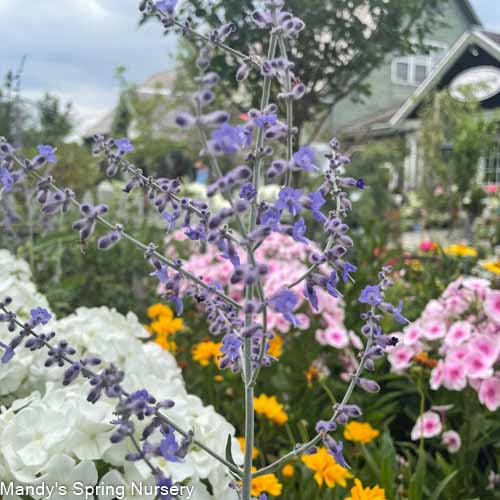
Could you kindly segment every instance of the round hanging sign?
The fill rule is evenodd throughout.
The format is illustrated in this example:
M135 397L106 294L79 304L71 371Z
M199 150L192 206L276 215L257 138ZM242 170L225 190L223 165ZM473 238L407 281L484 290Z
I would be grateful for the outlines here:
M474 101L472 100L484 101L494 96L500 92L500 69L492 66L482 66L469 69L456 76L452 81L449 87L450 95L461 102Z

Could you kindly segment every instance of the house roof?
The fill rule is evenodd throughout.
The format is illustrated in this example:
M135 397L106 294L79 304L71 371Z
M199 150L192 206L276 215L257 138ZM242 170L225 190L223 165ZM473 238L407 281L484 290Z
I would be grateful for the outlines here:
M393 127L400 125L418 106L429 92L437 87L441 79L457 60L462 56L469 46L476 45L488 53L500 62L500 33L496 33L485 31L478 29L474 29L463 34L451 48L436 67L408 99L403 104L390 120L388 124Z
M471 4L469 0L459 0L459 4L461 5L463 9L470 19L472 23L478 26L482 26L482 23L474 9Z

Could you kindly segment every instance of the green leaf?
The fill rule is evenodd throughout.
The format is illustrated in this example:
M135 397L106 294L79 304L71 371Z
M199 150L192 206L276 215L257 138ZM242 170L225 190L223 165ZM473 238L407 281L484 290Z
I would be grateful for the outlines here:
M458 472L459 471L455 470L441 481L438 485L432 496L431 496L429 500L438 500L441 494Z
M237 465L234 460L232 454L232 439L231 435L228 435L228 436L225 449L225 457L227 461L236 466L238 466Z
M412 477L410 481L410 485L408 499L411 500L423 500L423 490L425 481L426 471L426 455L424 447L420 447L418 455L418 459L415 473Z

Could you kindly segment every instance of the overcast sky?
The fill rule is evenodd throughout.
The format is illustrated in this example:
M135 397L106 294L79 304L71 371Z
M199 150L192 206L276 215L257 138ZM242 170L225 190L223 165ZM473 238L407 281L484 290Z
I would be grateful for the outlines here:
M48 90L73 103L80 130L91 124L104 115L116 102L117 88L113 77L115 68L119 65L128 67L127 76L131 81L142 82L152 74L172 67L175 38L162 38L160 26L155 22L138 29L137 24L139 18L137 8L138 0L0 0L0 77L8 70L17 67L23 55L28 55L23 76L23 93L26 97L35 99ZM500 31L500 0L470 0L487 28Z

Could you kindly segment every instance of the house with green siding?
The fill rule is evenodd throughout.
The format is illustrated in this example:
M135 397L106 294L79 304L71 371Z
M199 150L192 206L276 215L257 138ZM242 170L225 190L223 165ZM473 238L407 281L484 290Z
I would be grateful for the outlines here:
M405 187L412 188L419 184L422 169L418 148L420 104L431 92L453 87L454 82L483 83L481 79L488 79L488 85L492 85L491 92L480 96L481 106L490 109L500 109L500 34L486 32L468 0L449 0L444 12L444 25L437 28L424 41L426 47L422 54L403 55L395 53L389 55L384 65L370 75L369 79L372 94L359 103L349 97L338 103L332 111L330 126L336 134L352 145L358 145L378 137L402 136L406 138L408 155L405 161ZM492 157L484 160L488 182L500 182L500 154L495 150Z

